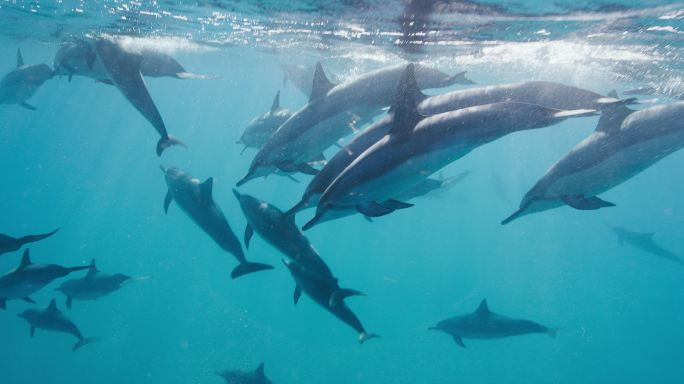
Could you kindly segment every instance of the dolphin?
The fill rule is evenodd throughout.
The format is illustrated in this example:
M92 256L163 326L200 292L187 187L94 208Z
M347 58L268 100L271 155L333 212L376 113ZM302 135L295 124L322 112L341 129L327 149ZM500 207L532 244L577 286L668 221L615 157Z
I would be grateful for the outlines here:
M538 182L529 190L520 203L519 209L501 223L506 224L522 216L566 205L581 210L594 210L615 205L596 196L630 179L668 155L684 147L684 101L669 104L651 107L635 112L625 107L610 113L604 112L595 131L554 164Z
M29 323L30 327L30 336L34 337L36 329L40 329L73 335L78 339L77 343L72 347L72 351L76 351L82 347L97 340L94 338L85 338L75 324L69 319L57 308L55 299L53 298L48 307L44 310L29 309L17 315Z
M320 274L318 268L312 268L307 265L298 263L294 261L287 261L283 260L293 277L296 283L294 294L294 303L297 304L302 292L304 292L317 303L343 322L353 328L358 334L358 342L361 344L370 339L380 337L377 335L366 331L358 318L345 303L344 299L351 296L366 296L361 292L356 290L340 288L337 278L330 276Z
M554 338L557 332L557 328L549 328L532 321L512 318L494 313L489 310L486 299L483 299L476 311L470 314L454 317L441 321L436 326L428 328L431 330L436 330L444 332L452 336L455 342L460 346L465 348L462 338L477 339L496 339L514 336L536 333L544 333Z
M249 248L250 240L255 232L270 244L290 259L311 268L315 269L319 275L323 275L327 278L334 278L331 271L307 239L301 232L295 223L294 216L285 214L276 207L266 202L245 194L241 194L234 188L234 193L248 222L244 236L245 247Z
M655 233L645 233L634 231L618 226L611 226L611 228L616 235L620 246L622 246L626 243L633 247L662 258L676 262L680 265L684 266L684 260L673 252L656 243L653 238Z
M635 102L635 99L619 99L615 92L607 96L559 83L544 81L531 81L527 82L470 88L433 96L426 96L418 93L414 96L418 102L417 108L419 115L426 116L444 113L474 106L510 101L534 104L562 110L591 109L611 111L624 105ZM363 131L333 156L309 183L300 201L291 211L297 211L312 205L316 205L319 197L336 177L363 152L382 138L390 131L394 122L393 113L386 116Z
M239 186L254 178L270 174L276 169L291 171L298 170L306 173L308 168L306 164L318 156L326 149L348 134L349 130L344 125L340 126L331 124L323 126L319 123L345 112L352 112L366 118L374 115L377 111L391 103L392 94L405 69L405 64L383 68L365 74L357 78L335 85L326 76L319 61L316 67L309 102L286 121L264 145L254 158L247 174L236 184ZM459 83L473 83L462 73L452 76L422 65L416 65L416 74L418 83L423 88L440 88Z
M42 240L52 236L60 229L58 228L51 232L43 234L33 235L29 235L18 238L16 238L0 233L0 256L5 253L15 251L20 249L24 245Z
M35 303L29 296L42 289L56 279L64 277L73 272L90 268L88 266L66 267L53 264L34 264L31 262L28 249L26 249L18 267L0 277L0 309L6 309L6 301L20 299L30 303Z
M152 125L161 137L158 142L156 148L156 154L160 157L164 150L173 145L185 146L180 140L168 134L162 118L156 106L149 93L141 71L142 55L125 51L120 45L108 39L97 39L93 44L93 49L99 61L106 71L108 78L124 96Z
M280 91L278 91L274 99L270 110L267 112L253 119L244 130L237 144L243 144L247 148L253 148L260 149L263 145L273 134L293 113L288 110L280 107Z
M395 199L398 194L417 184L433 173L464 156L476 148L513 132L550 126L571 117L590 116L595 115L595 110L589 109L565 111L532 104L516 102L504 102L465 108L428 117L419 115L415 101L422 97L414 76L413 66L409 65L398 88L396 100L392 107L394 122L388 134L365 151L339 174L320 197L315 217L303 227L306 231L322 219L329 211L354 208L366 216L376 217L388 214L397 209L407 208L413 205Z
M264 365L262 362L255 371L251 372L240 371L232 370L228 370L220 372L216 372L216 375L220 376L225 380L227 384L270 384L273 382L264 374Z
M167 213L171 202L175 200L184 212L225 251L234 255L240 264L232 270L231 277L234 279L246 274L274 268L270 265L248 262L246 259L239 241L219 207L215 203L212 196L213 184L213 177L202 183L197 179L175 167L171 167L167 170L162 169L168 187L168 191L164 201L164 209Z
M28 99L33 96L42 85L46 81L53 77L53 72L48 65L44 64L25 65L20 49L17 49L17 64L16 68L4 76L0 81L0 104L17 104L29 110L35 110L35 107L27 103Z
M85 277L72 279L65 281L58 287L55 290L63 293L66 297L66 304L67 308L71 309L73 300L95 300L108 295L120 289L123 283L131 280L131 277L123 274L106 274L99 271L96 266L94 258L91 262L88 272Z

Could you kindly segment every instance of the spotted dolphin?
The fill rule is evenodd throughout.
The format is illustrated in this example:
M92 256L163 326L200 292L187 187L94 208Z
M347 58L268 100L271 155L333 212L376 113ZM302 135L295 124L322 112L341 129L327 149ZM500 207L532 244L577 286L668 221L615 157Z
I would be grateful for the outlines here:
M247 148L251 148L260 149L263 145L273 134L292 114L289 110L281 108L280 103L280 91L278 91L274 99L270 110L267 112L251 120L248 125L244 130L237 144L243 144Z
M56 229L53 231L48 233L35 235L28 235L17 238L12 237L8 235L0 233L0 256L4 254L4 253L16 251L26 244L36 242L50 237L56 233L60 229Z
M356 315L351 310L344 301L346 297L364 295L362 292L350 289L344 289L339 286L338 279L331 276L321 275L317 268L310 268L309 266L292 261L287 261L283 260L283 262L288 268L296 283L294 294L294 303L297 304L303 291L318 304L327 310L340 320L354 329L358 334L358 342L361 344L370 339L379 337L378 335L367 332Z
M467 154L476 148L514 132L545 127L556 124L570 117L591 116L595 114L595 110L587 109L565 111L528 103L506 102L477 106L425 117L418 113L416 100L423 98L415 80L411 64L396 92L397 97L392 107L394 122L388 134L365 151L340 173L320 197L315 217L303 227L308 230L332 210L354 208L366 216L381 216L413 205L395 199L398 194L415 185L443 167Z
M240 263L233 270L230 276L234 279L243 275L274 268L270 265L248 262L246 259L239 241L222 212L213 199L213 177L202 183L191 175L174 167L170 167L166 170L162 169L165 175L168 191L164 201L164 209L167 213L171 202L175 201L190 218L225 251L233 254Z
M684 147L684 101L657 106L634 112L626 108L614 111L613 115L604 113L595 131L554 164L538 182L529 190L520 203L519 209L501 223L506 224L522 216L567 205L579 210L594 210L615 205L596 196L630 179L670 154Z
M265 374L264 369L264 365L262 362L255 371L251 372L240 371L234 370L227 370L219 372L216 372L216 374L224 379L227 384L271 384L272 382Z
M684 266L684 260L680 256L658 244L654 239L654 233L644 233L635 231L618 226L611 226L611 228L616 235L620 246L623 246L625 243L633 247L664 259L676 262L680 265Z
M326 76L320 63L317 63L309 102L289 118L264 145L254 158L247 174L236 184L239 186L254 178L271 174L276 169L288 171L295 170L311 173L307 164L340 139L351 132L345 125L319 125L324 121L345 112L353 112L363 117L372 116L380 109L390 104L394 90L405 69L405 64L388 67L373 71L351 80L335 85ZM416 75L421 88L439 88L458 83L472 83L462 73L452 76L422 65L416 65Z
M452 336L455 342L460 346L465 348L462 338L475 339L496 339L514 336L538 333L549 335L551 337L555 337L558 328L550 328L532 321L512 318L494 313L489 310L486 299L480 303L476 311L470 314L454 317L441 321L436 326L428 328L431 330L436 330L444 332Z
M96 266L94 258L91 262L88 272L85 277L70 279L65 281L58 287L54 290L63 293L66 297L66 304L67 308L71 309L73 300L96 300L112 293L120 289L125 282L131 281L132 277L122 274L114 274L102 273Z
M53 72L48 65L44 64L25 65L20 49L17 49L17 64L16 68L4 76L0 81L0 104L17 104L29 110L35 110L35 107L27 103L28 99L33 96L44 83L46 81L53 77Z
M97 340L94 338L88 338L84 337L78 327L57 308L55 299L53 298L48 307L44 310L29 309L17 315L29 323L30 327L30 334L33 339L36 329L41 329L56 332L69 334L75 336L78 340L76 344L72 347L72 351L75 351L86 345Z
M17 268L0 277L0 308L6 309L6 301L11 300L23 300L31 303L35 303L29 296L40 290L55 280L66 276L73 272L90 268L88 266L66 267L53 264L33 264L30 258L29 251L30 250L26 249L19 265Z

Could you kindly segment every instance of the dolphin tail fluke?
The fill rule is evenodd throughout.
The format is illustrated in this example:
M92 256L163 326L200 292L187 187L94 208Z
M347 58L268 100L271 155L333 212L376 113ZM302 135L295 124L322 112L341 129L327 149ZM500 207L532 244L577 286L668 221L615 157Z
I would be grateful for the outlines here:
M187 149L187 147L182 141L175 137L171 135L167 135L167 136L160 138L157 144L156 150L157 156L161 156L164 151L168 148L172 146L181 146Z
M39 241L47 238L50 237L60 230L58 228L53 231L48 233L36 235L30 235L22 237L18 240L23 244L25 244Z
M364 343L368 340L376 338L380 338L380 336L374 333L370 333L362 332L363 333L359 334L358 340L359 344L363 344Z
M549 337L554 338L555 338L559 329L560 328L547 328L546 331L546 333Z
M6 310L6 299L4 298L0 298L0 309L5 310Z
M86 345L90 344L98 340L99 339L93 338L84 338L80 340L73 346L72 351L73 352L74 352Z
M266 270L273 269L273 266L266 264L247 262L239 264L237 267L235 267L231 273L231 279L235 279L244 275L260 271Z
M451 84L472 85L477 83L470 79L466 76L467 71L463 71L458 73L457 73L449 78L447 82Z

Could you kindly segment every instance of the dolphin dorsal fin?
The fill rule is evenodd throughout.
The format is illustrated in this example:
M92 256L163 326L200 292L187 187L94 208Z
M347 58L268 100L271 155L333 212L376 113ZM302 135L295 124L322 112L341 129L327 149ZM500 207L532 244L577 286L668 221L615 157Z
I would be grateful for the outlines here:
M211 177L204 182L199 185L200 193L200 197L206 201L208 201L212 199L213 184L213 178Z
M92 259L91 262L90 267L86 276L87 278L91 278L97 274L99 272L96 266L96 264L95 259Z
M616 90L614 89L610 91L607 95L609 97L618 99L619 97Z
M26 249L23 254L18 269L19 270L23 269L32 264L31 260L30 259L29 249Z
M18 47L17 52L17 67L20 67L24 65L24 60L21 53L20 49Z
M272 114L279 110L280 108L280 91L278 91L274 99L271 107L270 112Z
M59 311L56 305L56 300L53 298L50 303L46 310L46 312L51 313L58 313Z
M418 111L417 107L418 103L426 97L419 89L415 76L415 67L413 63L407 64L407 66L397 87L394 99L390 110L394 115L394 120L393 125L390 130L390 133L396 135L402 135L410 132L423 117Z
M264 363L262 362L257 368L255 371L256 376L259 377L265 377L264 367Z
M480 304L475 313L482 316L487 315L488 315L491 313L488 307L487 300L485 299L483 299Z
M312 87L310 96L309 101L310 102L323 96L335 86L326 76L324 72L323 68L320 62L317 62L313 76Z

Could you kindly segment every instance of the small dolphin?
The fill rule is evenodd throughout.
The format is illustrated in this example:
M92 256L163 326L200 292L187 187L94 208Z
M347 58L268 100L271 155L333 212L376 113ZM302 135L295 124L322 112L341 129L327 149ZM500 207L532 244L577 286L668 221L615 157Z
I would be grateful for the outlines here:
M29 235L18 238L14 238L10 236L0 233L0 256L5 253L14 251L18 250L23 246L29 243L36 242L50 237L56 233L59 229L53 231L45 234Z
M374 115L377 111L391 103L393 92L405 69L405 64L384 68L367 73L355 79L335 85L326 76L320 63L317 63L309 102L286 121L263 146L251 163L248 173L238 182L239 186L254 178L272 173L277 169L307 171L306 164L340 139L350 133L345 127L331 124L322 127L319 123L345 112L353 112L365 118ZM417 80L423 89L444 87L459 83L472 83L462 73L452 76L422 65L416 65Z
M17 51L17 64L16 68L4 76L0 81L0 104L17 104L29 110L35 110L36 108L25 101L33 96L42 85L46 81L53 77L53 72L48 65L42 64L26 65L19 49Z
M267 112L253 119L244 130L237 144L243 144L247 148L253 148L260 149L263 145L273 134L292 114L289 110L280 108L280 91L278 91L274 99L270 110Z
M95 300L108 295L120 289L123 283L131 280L131 277L123 274L106 274L99 271L96 266L94 258L91 262L87 275L85 277L72 279L65 281L55 290L63 293L66 297L66 304L67 308L72 309L72 300Z
M684 260L680 257L671 251L662 247L653 240L654 233L645 233L634 231L618 226L611 226L611 228L617 236L620 246L622 246L626 243L636 248L659 257L676 262L681 265L684 265Z
M165 179L168 186L168 191L164 201L164 209L167 213L169 206L174 199L184 212L206 233L224 250L234 255L240 264L232 270L231 276L233 279L249 273L274 268L270 265L248 262L246 259L239 241L219 207L215 203L212 196L213 184L213 177L202 183L197 179L175 167L171 167L167 170L161 169L165 174Z
M296 262L282 260L291 273L296 283L294 294L294 303L297 304L302 292L303 291L317 303L331 313L336 317L351 327L358 333L358 342L361 344L370 339L380 337L372 333L367 333L358 318L345 303L344 299L350 296L366 296L362 292L350 289L343 289L339 287L338 279L331 276L321 275L318 270Z
M30 327L30 334L33 339L36 329L40 329L73 335L78 339L77 343L72 347L72 351L76 351L82 347L97 340L94 338L84 338L77 326L69 319L57 308L55 299L53 298L48 307L44 310L29 309L18 315L29 323Z
M273 382L268 378L267 378L264 372L264 365L265 364L261 363L254 372L249 372L232 370L228 370L220 372L216 372L216 375L220 376L225 380L227 384L270 384Z
M450 334L458 345L465 348L462 338L477 339L497 339L506 337L536 333L544 333L554 338L558 328L549 328L531 321L511 318L491 312L488 307L486 299L480 303L476 311L470 314L454 317L441 321L436 326L428 328L431 330L438 330Z
M35 303L29 296L45 287L56 279L64 277L73 272L90 268L88 266L68 267L52 264L34 264L31 262L28 248L24 252L21 262L17 268L0 277L0 308L6 309L6 301L20 299L30 303Z
M635 112L625 107L610 112L604 111L595 131L554 164L538 182L527 193L521 201L519 209L501 223L506 224L522 216L566 205L581 210L594 210L615 205L596 196L630 179L668 155L684 147L684 101L670 104L652 107Z
M335 178L320 197L315 217L304 226L305 230L311 228L332 210L355 208L364 215L374 217L388 214L398 209L408 208L413 205L395 199L399 194L422 181L433 173L464 156L476 148L514 132L540 128L556 124L570 117L591 116L595 114L594 110L563 111L533 104L514 102L504 102L467 108L426 117L418 114L416 101L423 97L416 83L412 65L409 65L396 93L396 100L392 106L393 124L388 134L361 154Z

